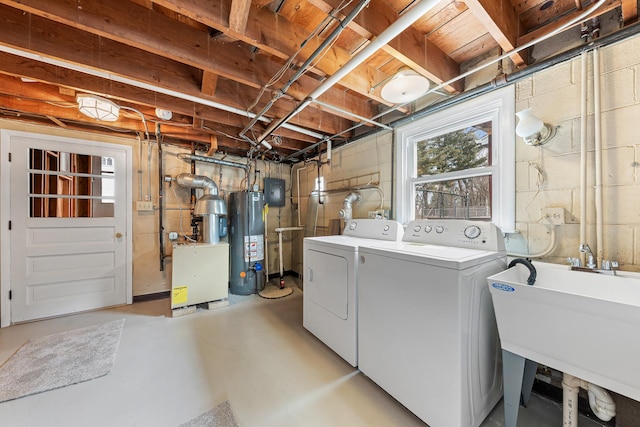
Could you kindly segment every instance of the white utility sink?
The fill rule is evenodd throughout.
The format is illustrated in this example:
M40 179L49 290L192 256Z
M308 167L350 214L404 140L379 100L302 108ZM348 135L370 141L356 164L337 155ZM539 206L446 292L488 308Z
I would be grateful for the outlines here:
M637 273L620 273L616 276L587 272L571 271L569 267L533 261L538 277L533 286L526 285L529 271L521 264L487 278L492 296L502 348L513 354L573 375L636 400L640 400L640 277Z

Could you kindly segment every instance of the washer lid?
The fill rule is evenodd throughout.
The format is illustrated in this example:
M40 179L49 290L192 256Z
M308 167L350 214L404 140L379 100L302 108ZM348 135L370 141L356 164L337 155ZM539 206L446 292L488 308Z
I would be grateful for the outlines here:
M405 242L386 242L382 245L371 245L367 247L361 247L359 251L360 255L372 254L393 259L460 270L484 263L495 259L506 258L505 252L497 252L455 247Z

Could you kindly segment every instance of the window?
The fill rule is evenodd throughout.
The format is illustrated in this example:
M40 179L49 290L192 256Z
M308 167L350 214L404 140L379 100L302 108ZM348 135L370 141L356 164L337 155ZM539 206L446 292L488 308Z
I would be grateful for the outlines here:
M514 87L510 86L432 114L396 130L397 192L397 218L403 222L425 218L456 218L492 221L506 233L515 229L515 178Z

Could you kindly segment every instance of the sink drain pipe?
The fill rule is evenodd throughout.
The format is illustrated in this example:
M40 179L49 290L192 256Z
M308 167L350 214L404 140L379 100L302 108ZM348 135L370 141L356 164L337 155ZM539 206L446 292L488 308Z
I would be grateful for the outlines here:
M607 422L615 416L615 403L609 393L604 389L596 385L566 373L563 373L562 388L563 386L563 427L577 427L578 407L578 393L580 387L584 389L588 392L590 408L600 420Z

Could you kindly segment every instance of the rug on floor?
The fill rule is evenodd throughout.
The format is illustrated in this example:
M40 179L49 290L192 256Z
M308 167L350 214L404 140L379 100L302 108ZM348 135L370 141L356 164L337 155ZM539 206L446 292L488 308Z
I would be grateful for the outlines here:
M115 360L125 319L118 320L54 334L29 340L12 355L0 368L0 403L90 380L106 375L111 370Z
M213 409L196 417L185 423L180 425L179 427L239 427L234 417L232 409L229 401L225 401Z

